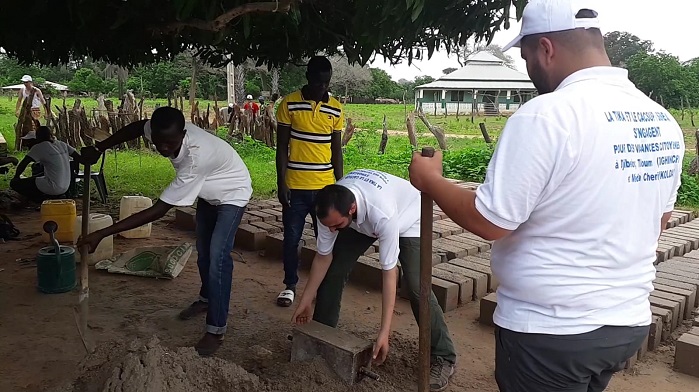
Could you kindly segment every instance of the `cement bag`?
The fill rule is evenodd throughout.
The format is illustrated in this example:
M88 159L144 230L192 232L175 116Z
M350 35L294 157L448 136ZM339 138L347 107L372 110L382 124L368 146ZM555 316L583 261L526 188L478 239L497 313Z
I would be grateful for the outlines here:
M146 277L172 279L178 276L186 264L193 250L193 245L187 242L175 247L147 247L137 248L105 260L100 261L95 264L95 268L101 270L105 270L110 273L116 273Z

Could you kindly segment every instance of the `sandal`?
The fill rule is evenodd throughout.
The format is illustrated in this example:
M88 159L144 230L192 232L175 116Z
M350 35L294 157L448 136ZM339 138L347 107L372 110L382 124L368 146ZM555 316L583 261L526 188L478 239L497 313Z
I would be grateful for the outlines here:
M290 289L286 289L281 292L277 298L277 305L283 307L289 307L292 305L295 298L295 292Z

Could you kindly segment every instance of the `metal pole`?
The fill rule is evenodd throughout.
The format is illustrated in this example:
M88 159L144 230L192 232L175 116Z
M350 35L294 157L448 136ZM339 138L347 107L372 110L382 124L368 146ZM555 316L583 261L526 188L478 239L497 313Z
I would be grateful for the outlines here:
M80 311L79 332L84 345L89 354L93 351L87 335L88 331L89 287L88 281L89 261L90 255L88 245L82 245L79 250L81 256L80 277L81 289L79 295L79 307ZM91 169L90 164L84 165L83 190L82 219L82 235L85 236L89 234L90 209L90 191Z
M432 278L431 274L432 268L432 239L433 217L433 200L429 195L423 192L421 196L420 251L420 282L419 315L418 319L419 331L418 385L418 392L428 392L429 388L431 331L430 328L430 308L431 284ZM422 152L422 157L433 157L435 150L431 147L423 147Z

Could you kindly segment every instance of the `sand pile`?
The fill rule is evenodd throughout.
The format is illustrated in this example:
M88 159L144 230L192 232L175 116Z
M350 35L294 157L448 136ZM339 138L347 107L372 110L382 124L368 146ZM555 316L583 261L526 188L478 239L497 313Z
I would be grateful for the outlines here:
M237 365L218 358L201 358L192 347L171 350L161 345L157 338L152 338L146 345L137 340L124 347L102 347L83 363L81 374L71 387L61 390L76 392L146 392L157 391L180 392L227 392L231 391L250 392L270 391L258 378Z

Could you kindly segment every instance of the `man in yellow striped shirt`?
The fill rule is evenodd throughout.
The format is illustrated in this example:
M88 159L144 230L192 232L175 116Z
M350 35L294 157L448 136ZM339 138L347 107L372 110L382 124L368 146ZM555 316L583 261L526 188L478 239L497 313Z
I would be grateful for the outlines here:
M342 106L338 100L330 96L328 91L332 73L331 62L325 56L316 56L311 59L307 66L306 77L308 82L303 88L284 97L277 110L277 150L276 157L278 192L278 197L283 209L284 239L283 245L284 281L285 288L277 298L277 305L285 307L290 306L294 300L298 278L298 247L305 224L306 215L311 214L314 230L317 237L317 228L315 210L315 200L317 192L343 176L343 165L341 143L341 136L344 125L344 116Z

